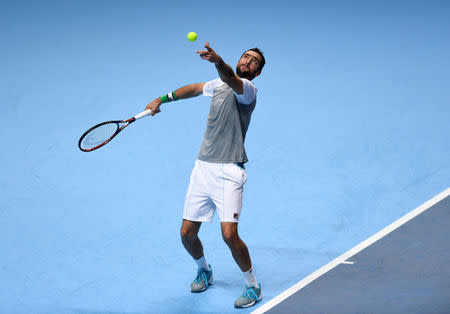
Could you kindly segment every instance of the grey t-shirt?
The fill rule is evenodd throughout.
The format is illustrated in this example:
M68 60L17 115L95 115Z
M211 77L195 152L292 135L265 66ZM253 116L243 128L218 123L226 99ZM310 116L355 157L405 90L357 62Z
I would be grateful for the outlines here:
M244 85L244 91L243 95L239 95L235 94L232 88L219 79L215 79L206 83L203 89L203 95L208 96L212 96L212 100L206 129L203 142L197 159L204 161L219 163L242 162L244 163L248 161L244 145L246 133L250 123L252 113L256 104L256 97L257 89L251 81L243 79Z

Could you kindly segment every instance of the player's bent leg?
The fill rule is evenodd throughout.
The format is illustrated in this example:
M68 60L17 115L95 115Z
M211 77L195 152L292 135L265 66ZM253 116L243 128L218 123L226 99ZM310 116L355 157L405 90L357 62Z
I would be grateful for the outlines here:
M203 247L201 242L198 237L198 233L202 222L196 222L183 219L183 220L180 232L182 243L185 248L188 252L195 260L200 259L203 255Z
M211 283L212 285L213 277L211 265L206 264L204 256L202 243L198 237L198 232L202 222L195 222L184 219L181 228L180 233L183 245L199 266L196 277L190 286L191 292L202 292L206 290Z
M246 284L242 295L235 301L234 306L238 308L243 308L252 306L257 302L262 300L261 293L261 285L256 282L248 249L244 242L239 237L237 229L238 224L233 222L221 222L222 232L222 236L232 253L233 257L243 273L246 279Z
M244 242L239 237L237 228L238 224L233 222L222 222L221 225L222 233L222 237L225 242L230 249L233 257L243 273L251 269L252 265L248 249Z

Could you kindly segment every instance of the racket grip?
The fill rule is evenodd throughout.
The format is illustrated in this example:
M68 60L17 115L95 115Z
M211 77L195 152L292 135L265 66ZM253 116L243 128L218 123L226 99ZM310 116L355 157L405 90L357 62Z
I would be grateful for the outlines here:
M136 119L136 120L142 118L151 114L151 110L149 109L147 110L146 110L140 113L133 117Z

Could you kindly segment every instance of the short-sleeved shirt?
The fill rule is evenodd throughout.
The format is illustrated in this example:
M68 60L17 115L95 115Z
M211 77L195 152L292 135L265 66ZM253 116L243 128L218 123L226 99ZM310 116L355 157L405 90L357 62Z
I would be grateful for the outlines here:
M253 83L247 79L243 79L244 91L243 95L237 95L230 86L225 83L219 78L205 83L203 90L203 95L212 98L208 120L203 142L199 152L198 159L205 161L219 163L240 162L244 163L248 161L244 145L245 138L250 122L252 113L256 104L256 99L257 89Z
M242 79L244 88L244 92L241 96L235 93L237 100L240 104L244 104L246 105L251 104L256 97L258 91L256 87L253 82L252 82L247 79ZM203 95L205 96L212 97L215 88L225 84L220 78L218 78L213 80L206 82L203 88Z

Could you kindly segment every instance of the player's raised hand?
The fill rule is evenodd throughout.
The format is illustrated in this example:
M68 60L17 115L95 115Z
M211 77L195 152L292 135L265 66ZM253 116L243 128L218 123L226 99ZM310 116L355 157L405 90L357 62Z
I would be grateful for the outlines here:
M207 49L205 50L200 50L195 52L198 53L202 59L207 60L210 62L215 63L215 64L219 62L221 58L220 57L209 45L209 41L207 41L204 47Z

